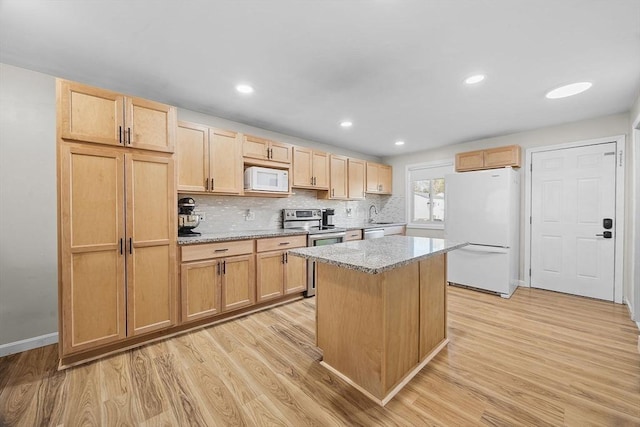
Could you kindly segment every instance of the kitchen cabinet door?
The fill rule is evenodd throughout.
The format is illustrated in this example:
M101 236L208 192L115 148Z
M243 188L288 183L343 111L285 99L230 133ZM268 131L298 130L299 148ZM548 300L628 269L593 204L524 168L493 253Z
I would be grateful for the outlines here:
M365 199L365 174L366 162L362 160L354 159L349 158L348 161L348 199Z
M483 149L478 151L474 151L456 154L455 162L456 164L456 171L461 171L478 170L484 168L484 153Z
M314 181L314 188L318 189L327 190L329 186L330 173L329 154L325 152L314 151L312 157L312 166Z
M269 158L271 161L283 163L290 164L292 160L292 145L271 141L269 147L271 151L270 152Z
M500 147L484 150L484 164L485 168L490 168L505 167L509 166L514 167L521 167L521 150L519 145L511 145L509 146Z
M61 356L118 341L126 337L125 286L125 258L123 249L125 233L124 206L124 153L114 150L91 147L78 147L65 144L60 146L60 176L59 183L60 205L60 218L65 218L60 224L60 242L61 296L59 304L61 315Z
M391 194L392 188L391 189L392 179L392 168L388 165L366 162L366 191L370 193L385 194Z
M265 160L268 159L269 150L269 141L265 139L260 138L248 135L245 135L243 141L243 157L253 159Z
M204 192L208 190L209 186L209 128L201 125L179 121L177 129L176 158L177 160L177 190L189 192Z
M123 133L125 129L123 112L124 106L124 96L117 93L77 83L58 79L57 82L58 110L58 120L61 135L63 139L124 146Z
M221 307L221 280L219 259L197 262L183 263L181 267L181 290L182 312L182 322L187 322L212 316L220 313Z
M285 270L284 293L286 294L305 291L307 284L307 260L303 258L295 256L289 256L288 253L285 257L285 262L284 266Z
M211 181L209 185L210 191L215 193L236 194L241 194L243 187L243 167L241 151L241 143L237 133L233 132L216 129L209 129L209 168L210 172L209 177Z
M176 111L175 107L139 98L131 97L125 97L125 115L126 135L127 145L133 148L173 153L175 146L175 135L177 124Z
M293 177L292 186L297 187L313 188L313 164L312 160L313 156L313 152L311 149L303 147L293 147Z
M167 328L176 323L176 307L177 295L175 288L175 255L177 235L175 218L176 194L174 182L173 158L159 157L134 154L126 154L126 162L127 238L127 315L128 335L132 336Z
M347 157L334 155L330 155L330 185L329 198L334 199L347 199Z
M284 291L284 251L273 251L261 253L256 254L257 270L256 284L257 296L257 301L260 302L282 296Z
M391 166L385 165L379 165L378 171L379 189L380 194L392 194L392 170Z
M221 260L222 294L222 311L226 312L251 305L255 302L255 282L255 259L253 254L225 258Z

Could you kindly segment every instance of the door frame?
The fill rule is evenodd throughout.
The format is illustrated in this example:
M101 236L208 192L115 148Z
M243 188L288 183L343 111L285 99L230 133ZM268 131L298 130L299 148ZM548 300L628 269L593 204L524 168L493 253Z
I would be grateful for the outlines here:
M614 142L616 146L616 157L615 210L616 238L614 254L614 302L623 304L623 287L624 237L624 224L625 202L624 196L625 172L625 135L615 135L617 136L578 141L547 146L533 147L526 150L524 187L525 192L523 217L524 227L524 285L531 288L531 234L532 230L531 221L526 221L527 217L531 218L532 212L532 178L531 173L532 155L538 152L551 151Z

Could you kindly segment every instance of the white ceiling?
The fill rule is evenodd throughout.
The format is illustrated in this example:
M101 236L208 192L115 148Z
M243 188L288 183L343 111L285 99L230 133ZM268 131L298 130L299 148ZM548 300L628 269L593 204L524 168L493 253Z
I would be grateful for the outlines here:
M155 100L271 130L378 156L387 156L582 119L628 111L640 89L640 0L419 0L296 0L174 1L160 0L70 1L0 0L0 62L11 64ZM575 97L558 100L545 100L544 93L563 84L585 80L593 82L593 89ZM256 88L253 96L241 96L233 89L238 82L249 82ZM480 72L488 77L477 86L469 87L461 83L467 76ZM339 121L348 118L355 123L351 129L340 128ZM392 145L398 138L407 142L403 148Z

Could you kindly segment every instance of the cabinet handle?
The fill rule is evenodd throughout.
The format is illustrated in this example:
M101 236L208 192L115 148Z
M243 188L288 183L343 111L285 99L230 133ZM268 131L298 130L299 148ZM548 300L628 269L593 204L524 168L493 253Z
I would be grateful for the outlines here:
M205 191L209 191L209 179L207 178L205 178Z
M314 183L314 179L312 176L310 179L310 185L313 185Z
M283 253L282 256L281 263L284 264L285 264L285 253Z
M123 238L120 238L120 255L123 255Z
M120 143L124 142L122 140L122 126L119 126L119 143Z
M285 259L285 263L288 263L288 252L285 252L284 255Z
M291 243L289 242L280 242L279 245L281 246L285 245L289 245Z
M332 188L331 196L333 197L335 194L335 189Z
M313 177L313 185L315 186L317 183L317 178L315 177Z
M215 190L214 189L214 178L211 178L211 191Z
M127 129L128 140L128 144L131 145L131 129L129 126Z
M216 274L219 275L220 275L220 262L217 262L216 265Z
M216 249L213 251L217 253L221 252L225 252L229 250L228 248L225 248L221 249Z
M129 253L132 254L132 238L129 238Z
M226 275L226 260L223 261L222 274L225 275Z

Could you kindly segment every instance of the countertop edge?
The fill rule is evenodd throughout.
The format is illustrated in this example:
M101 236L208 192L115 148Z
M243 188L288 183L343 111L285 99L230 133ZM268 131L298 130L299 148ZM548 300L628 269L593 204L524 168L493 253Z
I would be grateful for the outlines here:
M311 260L337 266L342 268L359 271L369 274L379 274L411 263L416 262L438 255L467 246L469 242L465 242L461 243L457 243L446 248L400 261L378 268L372 268L338 261L316 256L301 253L297 253L295 249L290 250L289 254Z

